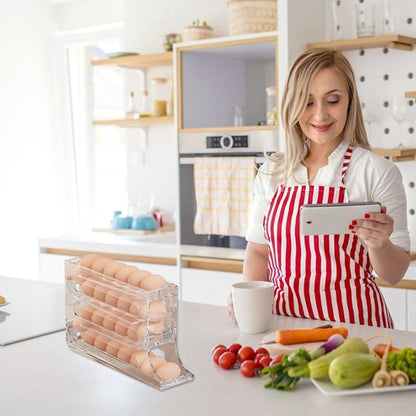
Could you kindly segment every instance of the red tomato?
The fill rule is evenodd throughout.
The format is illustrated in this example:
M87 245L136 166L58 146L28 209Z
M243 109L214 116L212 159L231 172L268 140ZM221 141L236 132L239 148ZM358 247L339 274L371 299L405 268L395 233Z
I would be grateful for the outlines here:
M212 356L213 360L216 364L219 364L219 359L222 354L227 351L225 347L218 347L214 352Z
M260 359L259 364L261 368L263 368L268 367L272 361L272 358L269 356L264 356Z
M256 375L256 371L255 371L258 367L256 363L252 360L247 360L243 362L240 367L240 372L243 376L248 377L253 377Z
M242 347L241 344L235 343L229 346L227 350L231 352L235 355L237 356L238 352L241 348Z
M213 355L216 349L220 347L226 348L225 345L219 344L216 345L212 348L211 353Z
M270 363L269 365L271 366L275 365L280 364L280 361L281 363L283 356L284 358L284 354L278 354Z
M256 355L257 354L266 354L268 356L270 355L269 351L265 348L264 347L260 347L255 350Z
M221 368L229 370L235 363L237 358L236 358L235 354L229 351L225 351L227 352L222 353L220 357L219 358L218 364L219 364Z
M238 352L238 360L242 363L247 360L253 360L255 356L255 352L254 352L253 348L252 348L248 346L243 346Z
M259 353L258 355L257 353L254 359L254 362L257 364L259 364L261 359L264 357L268 357L270 356L263 353Z

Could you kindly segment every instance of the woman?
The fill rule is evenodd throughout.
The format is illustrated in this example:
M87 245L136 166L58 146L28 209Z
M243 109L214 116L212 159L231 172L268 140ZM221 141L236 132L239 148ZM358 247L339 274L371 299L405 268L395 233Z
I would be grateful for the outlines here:
M367 139L352 68L341 52L325 49L314 49L302 53L292 64L283 95L281 117L286 137L286 153L272 155L261 167L255 181L254 195L247 238L248 243L245 258L243 276L245 280L271 280L275 286L274 312L278 314L324 320L364 324L392 328L393 322L383 297L374 280L373 270L382 279L391 284L399 283L408 267L410 246L406 215L406 200L400 172L393 163L372 153ZM382 203L382 213L365 213L365 218L353 220L344 235L304 236L299 234L299 215L302 204L320 203L365 202L377 201Z

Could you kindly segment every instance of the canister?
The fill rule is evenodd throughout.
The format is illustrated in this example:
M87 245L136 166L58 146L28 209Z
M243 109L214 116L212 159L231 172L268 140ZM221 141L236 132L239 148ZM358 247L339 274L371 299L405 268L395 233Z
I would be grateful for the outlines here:
M168 86L167 79L162 77L156 77L152 79L152 108L153 116L159 117L167 115L167 106L168 90Z

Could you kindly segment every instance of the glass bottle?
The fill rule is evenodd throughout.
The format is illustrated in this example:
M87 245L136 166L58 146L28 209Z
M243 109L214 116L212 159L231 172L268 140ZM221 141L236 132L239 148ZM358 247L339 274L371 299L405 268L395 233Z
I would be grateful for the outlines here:
M131 91L128 98L128 102L127 106L126 117L128 119L135 119L139 118L139 113L137 110L135 98L134 93L135 92Z
M145 89L142 94L142 100L141 104L140 117L151 117L152 115L151 107L150 105L150 101L147 89Z
M167 99L168 95L167 86L167 79L165 78L158 77L152 79L152 114L157 117L166 116L167 114Z

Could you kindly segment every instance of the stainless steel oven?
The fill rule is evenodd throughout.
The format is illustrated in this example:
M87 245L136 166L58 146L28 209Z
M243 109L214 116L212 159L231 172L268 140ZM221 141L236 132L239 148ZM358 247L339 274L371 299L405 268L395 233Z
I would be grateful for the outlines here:
M197 208L196 203L194 177L194 167L195 157L231 157L240 156L255 157L258 165L263 162L265 153L276 151L277 147L277 131L256 131L229 134L201 133L184 133L179 136L179 157L180 164L179 169L180 221L180 245L187 245L234 248L246 248L246 238L229 235L195 234L193 225Z

